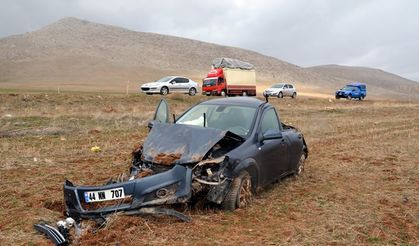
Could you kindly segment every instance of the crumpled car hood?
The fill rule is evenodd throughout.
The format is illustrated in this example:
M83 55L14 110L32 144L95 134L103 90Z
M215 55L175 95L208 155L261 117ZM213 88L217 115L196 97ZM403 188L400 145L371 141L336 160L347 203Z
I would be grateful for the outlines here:
M212 128L179 124L172 124L155 122L148 136L143 145L143 161L166 165L177 164L195 163L201 161L203 158L214 145L226 136L233 136L237 139L242 138L230 132Z

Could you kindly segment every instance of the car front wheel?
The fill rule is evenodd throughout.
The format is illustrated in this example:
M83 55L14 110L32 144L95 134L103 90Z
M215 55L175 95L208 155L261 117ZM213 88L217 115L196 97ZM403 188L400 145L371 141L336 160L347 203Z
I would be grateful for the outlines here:
M278 98L283 98L283 93L281 92L278 93Z
M237 208L243 208L248 206L251 202L253 194L252 193L252 186L251 177L247 171L242 171L232 182L230 189L221 205L224 210L234 211Z
M347 98L347 100L352 100L352 96L350 95L348 95Z
M194 96L196 93L196 89L194 88L190 88L189 93L190 96Z
M227 95L225 91L223 91L225 90L221 91L220 95L223 97L226 97Z
M167 87L165 86L161 88L160 93L162 95L167 95L169 91Z

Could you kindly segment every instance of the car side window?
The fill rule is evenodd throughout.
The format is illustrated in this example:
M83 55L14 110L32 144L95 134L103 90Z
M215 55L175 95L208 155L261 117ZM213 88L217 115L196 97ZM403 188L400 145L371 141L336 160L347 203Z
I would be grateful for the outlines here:
M190 81L188 79L184 78L177 78L176 81L178 83L187 83Z
M284 87L284 89L288 89L288 85L284 85L283 89Z
M293 85L289 85L289 88L292 89L293 87Z
M219 78L218 81L217 85L220 85L224 83L224 79L223 78Z
M263 113L262 119L260 125L259 132L263 134L269 130L273 131L274 132L280 132L280 128L278 118L276 113L274 109L272 108L270 108Z

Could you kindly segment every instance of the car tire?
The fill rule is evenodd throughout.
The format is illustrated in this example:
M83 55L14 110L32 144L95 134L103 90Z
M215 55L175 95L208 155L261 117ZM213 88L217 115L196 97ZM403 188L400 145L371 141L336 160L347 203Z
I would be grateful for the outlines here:
M196 95L196 91L197 92L195 88L193 87L189 89L189 93L187 93L191 96L192 96Z
M245 91L243 91L242 94L242 96L247 96L247 92Z
M160 93L162 95L166 95L170 92L169 91L168 87L165 86L161 88Z
M281 92L279 92L277 97L279 98L283 98L283 93Z
M300 158L299 163L298 161L297 167L295 171L295 176L299 176L304 170L304 166L306 157L307 156L303 153Z
M352 96L350 95L348 95L346 99L348 100L352 100Z
M336 96L335 95L335 99L340 99L340 97Z
M253 194L252 193L252 184L251 177L247 171L242 171L237 177L233 179L230 189L221 205L224 210L233 211L237 208L243 208L249 205L252 199Z
M359 101L364 100L365 97L363 96L362 96L358 99L361 100Z
M220 94L222 97L226 97L227 95L225 91L223 89L220 93Z
M297 94L298 93L294 92L291 97L294 98L296 98Z

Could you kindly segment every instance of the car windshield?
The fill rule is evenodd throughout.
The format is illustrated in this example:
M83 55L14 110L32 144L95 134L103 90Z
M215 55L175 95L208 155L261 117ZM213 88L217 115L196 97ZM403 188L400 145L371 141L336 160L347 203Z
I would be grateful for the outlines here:
M281 88L285 85L283 84L276 84L271 87L272 88Z
M213 78L215 79L210 79L204 80L203 85L204 86L214 86L216 84L217 78Z
M157 82L167 82L173 78L173 76L166 76L168 77L164 77L156 81Z
M206 126L217 129L230 131L240 136L245 138L249 134L256 111L256 109L251 107L228 105L210 105L207 104L203 105L198 105L194 107L188 111L176 121L176 124L183 124L200 126L204 126L204 112L206 119Z

